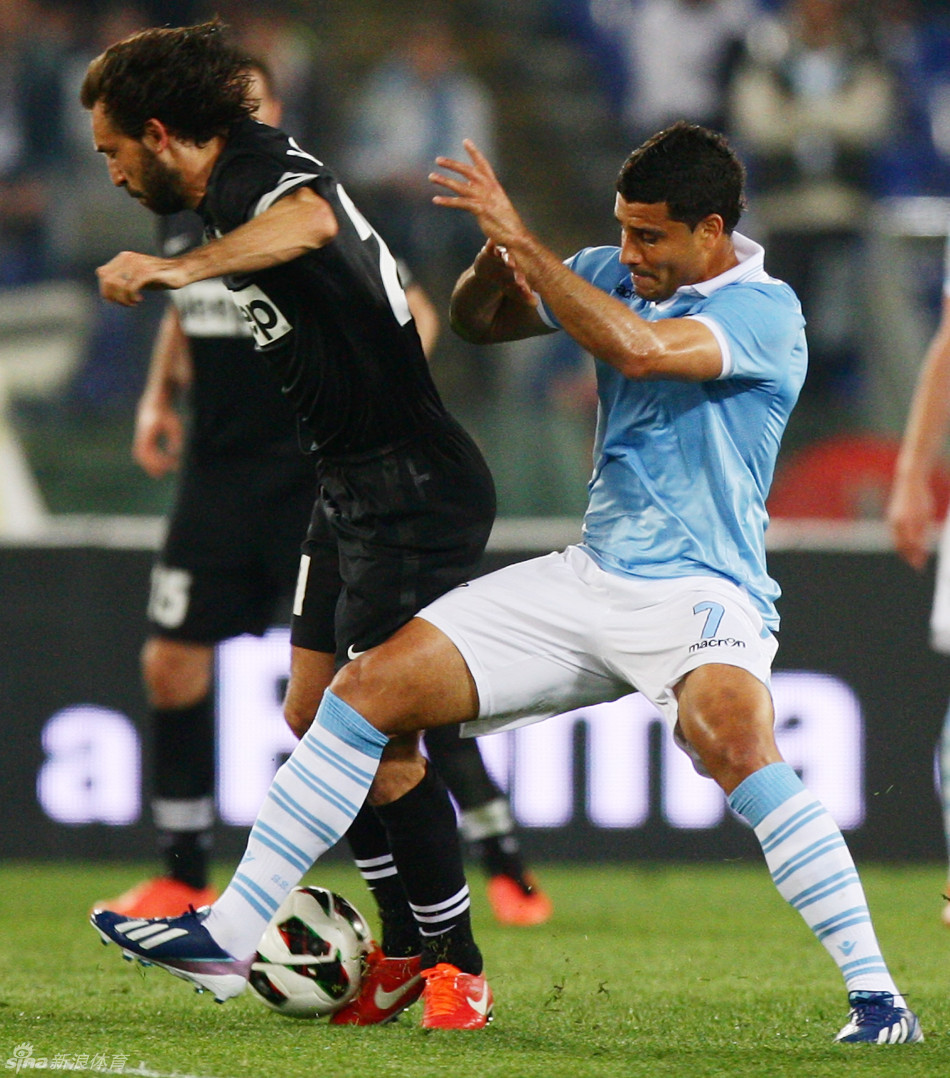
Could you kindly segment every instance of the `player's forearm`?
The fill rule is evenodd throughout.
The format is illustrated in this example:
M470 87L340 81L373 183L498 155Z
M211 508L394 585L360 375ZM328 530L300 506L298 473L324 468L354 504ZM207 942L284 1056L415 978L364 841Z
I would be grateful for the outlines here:
M551 251L528 232L508 247L529 284L542 298L564 329L588 352L613 366L629 378L647 378L657 370L664 351L664 345L654 324L645 321L619 301L575 274Z
M289 196L279 201L258 216L221 237L195 248L175 261L184 284L215 277L256 272L289 262L310 251L325 245L337 234L338 226L329 204L309 191L313 198Z
M464 339L473 343L491 343L500 339L494 331L498 314L505 299L504 292L498 282L479 278L472 267L462 274L454 289L450 300L449 311L450 324L455 332Z
M899 481L923 480L928 478L944 447L950 425L950 300L945 300L945 308L940 327L925 356L915 391L897 463L897 476Z
M187 339L183 333L176 309L169 304L160 322L152 349L143 397L159 403L173 404L191 381L191 362Z

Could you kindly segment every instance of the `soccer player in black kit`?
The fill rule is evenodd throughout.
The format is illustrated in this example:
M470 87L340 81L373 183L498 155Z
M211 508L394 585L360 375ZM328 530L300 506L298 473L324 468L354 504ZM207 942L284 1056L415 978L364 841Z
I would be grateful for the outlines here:
M82 103L91 113L95 147L106 157L111 180L162 216L196 208L211 241L172 259L123 251L97 272L103 298L128 306L139 303L144 288L172 289L223 276L263 358L273 366L313 453L319 487L293 606L291 679L284 710L292 727L307 728L336 666L383 641L427 602L473 575L495 514L492 477L474 443L446 411L433 384L392 255L327 168L291 138L250 118L248 59L229 44L219 22L192 27L148 30L117 43L91 63L82 87ZM426 1028L483 1028L491 1015L491 997L470 925L469 898L454 815L446 790L432 769L419 770L414 738L390 740L369 799L382 820L415 919L414 944L423 939L421 957L393 932L390 955L378 958L363 989L368 1015L354 1015L354 1021L384 1021L417 997L421 972ZM250 890L240 897L243 919L269 920L275 911ZM374 1012L374 997L392 1001L389 1013Z

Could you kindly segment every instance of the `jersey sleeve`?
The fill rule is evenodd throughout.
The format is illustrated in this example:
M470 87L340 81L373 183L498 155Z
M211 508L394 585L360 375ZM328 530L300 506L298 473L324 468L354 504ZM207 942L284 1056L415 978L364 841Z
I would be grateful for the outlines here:
M230 159L218 178L215 196L216 216L224 231L229 231L254 218L286 195L302 186L316 185L319 178L318 170L305 168L281 170L277 162L260 155L247 153L234 156Z
M722 351L723 367L718 379L738 378L759 381L780 381L785 377L789 356L796 350L805 324L798 302L787 285L777 282L733 286L721 289L713 294L700 310L690 315L708 326L716 337Z

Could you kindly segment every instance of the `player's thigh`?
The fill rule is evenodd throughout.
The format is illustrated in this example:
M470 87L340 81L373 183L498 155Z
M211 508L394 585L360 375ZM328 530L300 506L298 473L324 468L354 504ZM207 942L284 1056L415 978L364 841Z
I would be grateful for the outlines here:
M339 652L335 620L342 587L337 539L327 519L324 503L319 497L312 507L311 521L301 551L292 611L291 640L293 647L315 652L330 653Z
M401 737L432 727L468 721L477 715L478 698L474 680L462 656L450 638L429 622L417 617L396 632L390 639L343 666L332 681L333 692L389 737Z
M245 633L262 634L271 623L284 581L277 581L259 550L257 540L268 481L260 466L238 465L223 462L217 465L189 465L185 472L162 550L152 572L148 617L156 633L174 639L211 644ZM287 553L292 574L292 552Z
M666 579L620 578L605 574L602 584L613 613L605 626L605 661L653 702L672 726L678 719L677 687L693 670L713 663L745 670L767 688L770 682L771 664L778 644L746 593L731 582L717 577L696 576Z
M454 589L420 611L420 617L438 628L452 641L472 675L478 694L480 720L492 717L491 728L513 724L524 717L542 718L581 706L614 699L631 689L629 684L612 675L600 658L599 629L604 617L599 590L590 587L583 574L595 563L576 547L565 551L511 565Z

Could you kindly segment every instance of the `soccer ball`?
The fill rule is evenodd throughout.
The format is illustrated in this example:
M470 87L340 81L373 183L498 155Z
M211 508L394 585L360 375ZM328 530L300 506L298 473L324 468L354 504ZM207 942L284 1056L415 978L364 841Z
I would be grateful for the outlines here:
M294 888L263 933L248 981L258 999L281 1014L298 1018L315 1018L334 1014L359 992L366 957L372 945L370 932L363 917L345 898L324 888L307 886Z

